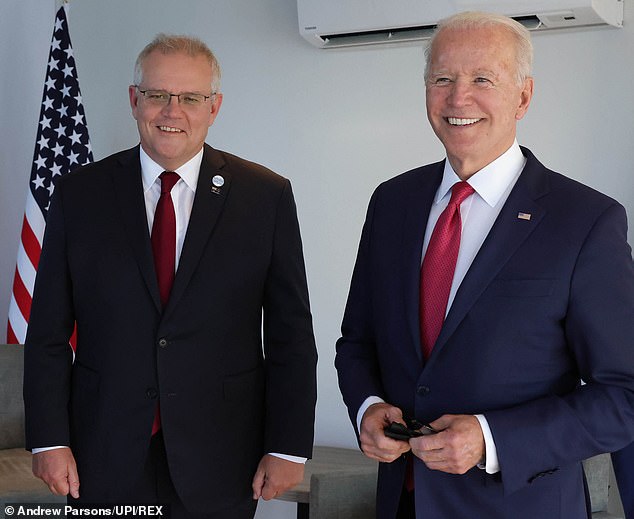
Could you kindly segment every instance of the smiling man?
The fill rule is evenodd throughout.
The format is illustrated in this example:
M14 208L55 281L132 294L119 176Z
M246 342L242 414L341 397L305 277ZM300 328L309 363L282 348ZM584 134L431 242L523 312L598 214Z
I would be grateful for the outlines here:
M509 18L485 13L462 13L441 22L428 48L425 76L428 120L446 150L446 160L409 171L382 184L373 194L366 218L337 349L336 362L340 387L364 454L380 462L377 498L377 519L509 519L577 519L590 516L581 461L596 454L622 448L634 439L634 319L634 270L624 208L614 200L544 167L528 149L518 146L515 127L527 112L533 94L532 47L527 29Z
M204 140L221 107L220 70L215 57L203 42L195 38L160 35L139 54L129 97L141 144L80 169L58 181L48 220L25 348L25 398L27 447L33 450L33 470L55 494L68 495L70 503L168 503L172 518L246 519L253 517L258 498L271 499L302 480L304 461L311 455L316 395L316 355L299 228L290 182L265 168L208 146ZM76 323L77 346L74 358L68 344Z

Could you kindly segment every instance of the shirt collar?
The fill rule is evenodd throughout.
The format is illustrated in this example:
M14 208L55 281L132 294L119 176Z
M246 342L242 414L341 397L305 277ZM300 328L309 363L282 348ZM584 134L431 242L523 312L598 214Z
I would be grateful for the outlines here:
M502 155L470 177L468 182L476 192L489 206L494 207L499 201L508 188L514 183L525 166L526 160L516 139L509 149ZM448 160L446 160L441 184L436 195L435 203L439 203L449 192L454 184L461 181Z
M140 161L141 167L143 188L144 192L148 191L156 181L161 173L166 170L158 164L144 151L142 146L140 146ZM188 187L195 192L204 150L202 147L200 151L187 162L175 170Z

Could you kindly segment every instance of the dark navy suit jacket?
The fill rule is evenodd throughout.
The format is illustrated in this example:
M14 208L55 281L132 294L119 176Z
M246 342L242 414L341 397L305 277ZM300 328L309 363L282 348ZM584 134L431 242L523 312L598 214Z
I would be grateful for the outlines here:
M419 330L419 284L422 245L429 211L443 174L443 162L418 168L381 184L372 196L363 230L336 355L340 387L354 425L360 404L370 395L376 395L424 423L446 414L484 414L489 422L498 453L501 471L493 476L475 467L462 476L428 470L417 458L414 465L416 506L418 519L491 519L578 518L589 516L581 460L602 452L617 450L634 440L634 268L626 234L625 209L612 199L544 167L529 150L522 148L528 162L461 284L428 362L421 360ZM394 518L404 478L405 462L403 457L391 464L380 464L377 503L378 519Z
M121 502L140 476L148 450L152 420L158 395L170 474L182 501L193 512L209 514L252 499L251 482L261 455L271 452L310 457L312 449L316 380L316 356L298 221L289 181L256 164L205 146L192 212L169 301L162 311L153 261L142 186L138 147L118 153L62 178L57 185L47 224L25 349L26 448L70 444L78 464L81 498L87 502ZM78 335L76 357L72 365L67 343L76 320ZM225 185L213 190L212 177L222 175Z

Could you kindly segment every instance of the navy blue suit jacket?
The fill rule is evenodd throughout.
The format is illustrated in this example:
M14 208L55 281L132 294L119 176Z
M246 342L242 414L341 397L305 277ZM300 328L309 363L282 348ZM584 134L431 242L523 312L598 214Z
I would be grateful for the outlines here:
M336 355L340 387L354 425L360 404L370 395L376 395L425 423L447 414L484 414L489 422L498 453L501 471L493 476L475 467L462 476L428 470L422 462L414 460L417 516L422 519L471 519L478 516L490 519L579 518L588 515L581 459L621 448L634 439L634 358L632 344L634 333L634 267L626 236L625 209L612 199L544 167L529 150L522 148L528 162L461 284L429 360L422 361L419 334L419 282L422 244L430 207L442 177L443 162L418 168L381 184L372 196L360 244ZM394 518L404 478L404 458L379 467L377 518ZM518 218L519 213L530 214L530 219Z

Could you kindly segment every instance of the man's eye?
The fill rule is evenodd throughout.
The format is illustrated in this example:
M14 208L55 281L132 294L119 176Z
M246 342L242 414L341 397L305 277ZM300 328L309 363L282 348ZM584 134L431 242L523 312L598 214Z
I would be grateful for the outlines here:
M449 83L451 82L450 78L446 77L438 77L433 80L434 84L444 84Z
M181 100L185 103L190 105L194 105L199 103L201 102L201 98L199 96L191 94L183 94L181 98Z
M164 92L146 92L146 96L149 100L158 101L164 101L168 99L170 95Z
M488 78L482 77L477 77L475 80L476 83L491 83L491 82Z

